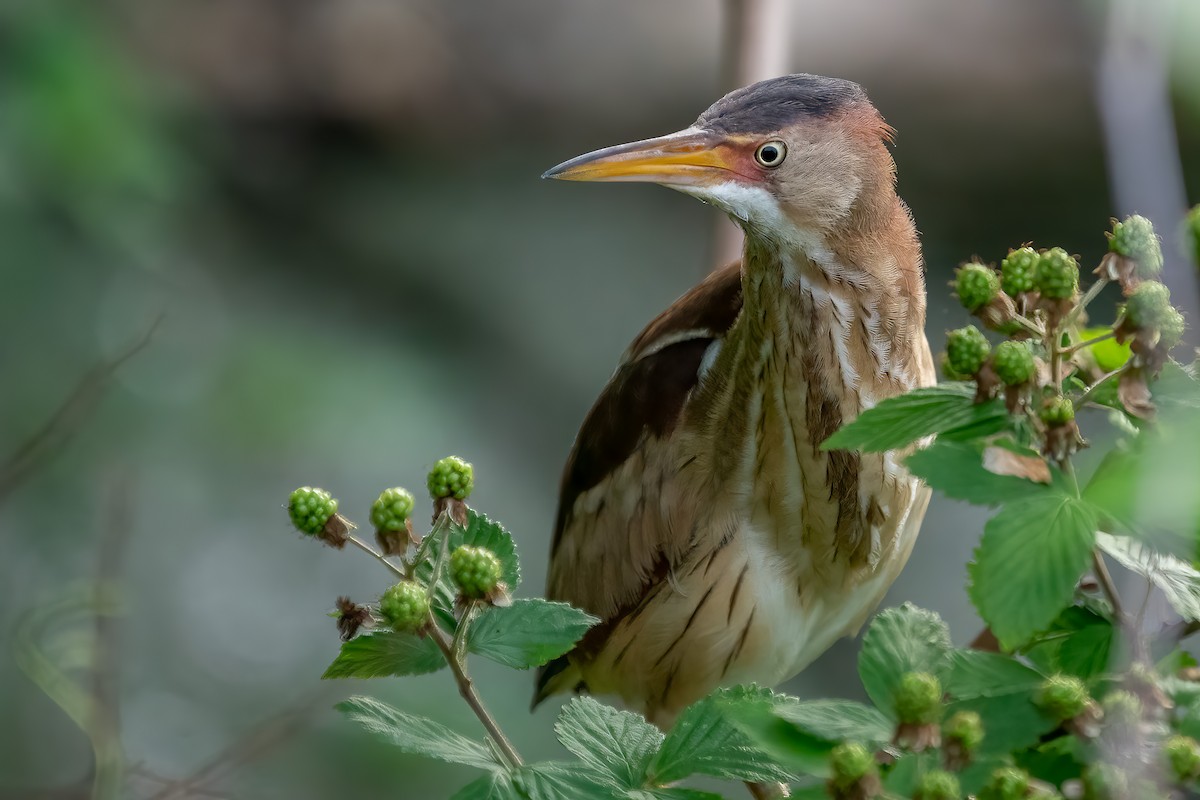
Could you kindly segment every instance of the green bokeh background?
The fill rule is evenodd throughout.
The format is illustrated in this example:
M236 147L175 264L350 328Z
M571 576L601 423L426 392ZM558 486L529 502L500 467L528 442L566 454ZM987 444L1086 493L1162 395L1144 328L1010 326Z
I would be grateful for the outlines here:
M91 759L87 738L18 668L20 623L93 577L117 527L127 536L119 567L125 605L111 677L118 685L120 740L132 766L129 797L152 797L165 786L143 772L178 780L216 760L224 771L210 788L230 798L446 797L467 779L455 769L397 755L338 718L331 704L363 690L467 732L477 728L446 674L362 685L316 681L338 646L328 611L338 593L369 600L387 586L387 575L363 557L323 549L291 532L280 506L296 484L325 485L359 523L379 489L398 484L421 489L428 466L450 452L476 464L476 504L512 528L525 555L525 595L541 592L559 471L579 422L634 333L708 269L716 211L657 187L575 186L538 181L544 168L587 149L682 128L719 95L720 4L715 0L593 3L396 0L78 0L7 0L0 12L0 461L34 435L94 364L114 355L165 313L151 344L102 388L88 389L53 456L0 499L0 798L86 796ZM931 340L966 321L944 288L955 263L974 254L994 261L1018 243L1059 244L1095 263L1112 208L1094 92L1103 2L815 0L793 3L791 67L860 80L896 129L900 187L921 227L929 270ZM935 499L910 567L888 596L939 610L963 642L980 626L963 595L964 565L981 531L982 511ZM1189 200L1200 201L1200 5L1179 2L1171 28L1171 91ZM552 736L553 703L528 715L531 676L478 664L483 695L526 755L560 757ZM91 622L66 615L44 621L37 640L58 666L85 682ZM844 642L788 687L801 694L857 696L853 642Z

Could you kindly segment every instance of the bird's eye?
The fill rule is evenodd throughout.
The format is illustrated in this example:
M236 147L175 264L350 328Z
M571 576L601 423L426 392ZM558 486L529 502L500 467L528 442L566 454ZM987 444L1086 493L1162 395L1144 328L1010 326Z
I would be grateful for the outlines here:
M774 140L765 143L759 146L755 153L755 159L762 166L770 168L776 167L783 162L786 154L786 147L785 142Z

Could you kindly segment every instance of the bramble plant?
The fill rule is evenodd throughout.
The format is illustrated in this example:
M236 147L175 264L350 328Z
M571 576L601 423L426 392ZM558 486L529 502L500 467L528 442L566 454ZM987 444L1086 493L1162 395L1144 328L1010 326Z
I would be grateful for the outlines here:
M453 796L459 800L538 800L558 798L718 798L714 793L678 785L695 774L748 782L790 781L799 797L1011 800L1065 798L1085 800L1180 797L1200 789L1200 666L1178 644L1200 628L1200 572L1192 566L1200 539L1200 383L1195 362L1185 366L1169 357L1185 328L1159 277L1164 258L1150 221L1135 215L1112 225L1107 252L1081 295L1079 261L1062 248L1012 250L996 268L975 260L959 268L954 293L995 340L974 324L949 333L941 364L949 381L883 401L832 435L823 448L897 452L909 469L946 497L997 508L968 567L968 596L989 627L972 648L956 648L938 615L907 605L880 612L863 637L857 668L869 703L838 699L803 700L754 686L722 689L686 709L668 732L589 697L576 697L563 706L554 731L570 756L556 762L525 763L480 700L468 671L468 655L527 670L565 654L598 620L575 608L535 598L511 598L521 582L517 548L505 528L466 505L475 480L471 465L453 456L437 463L427 477L435 517L428 535L415 534L412 495L399 487L384 491L370 510L379 550L357 538L329 492L306 487L293 492L288 509L296 528L339 549L350 543L382 563L398 581L373 605L339 598L335 614L344 642L324 678L404 676L448 669L488 736L478 740L364 697L349 699L338 708L402 750L482 771ZM1084 327L1087 309L1109 285L1122 294L1111 327ZM1135 604L1121 594L1109 563L1145 579ZM1166 600L1179 621L1155 625L1146 614L1151 590ZM1087 470L1075 463L1087 443L1081 425L1102 445ZM1200 252L1199 206L1187 219L1188 243Z

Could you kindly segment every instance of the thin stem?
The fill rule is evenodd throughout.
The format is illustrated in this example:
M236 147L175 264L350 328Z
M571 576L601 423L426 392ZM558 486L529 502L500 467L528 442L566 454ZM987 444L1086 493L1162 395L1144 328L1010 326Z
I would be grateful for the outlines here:
M455 657L454 644L446 633L437 624L436 620L431 614L428 634L434 641L445 657L458 686L460 694L470 707L482 724L489 736L512 767L520 767L523 761L482 702L461 660Z
M1027 317L1021 314L1016 314L1011 320L1031 334L1038 337L1045 337L1045 331L1043 327Z
M1103 289L1108 284L1108 279L1102 276L1092 284L1076 305L1066 316L1063 320L1060 326L1060 330L1064 330L1070 326Z
M1095 574L1100 585L1112 605L1114 617L1123 625L1125 618L1118 591L1115 584L1101 555L1097 550L1093 550L1092 556Z
M385 556L378 552L368 544L354 536L348 534L347 537L348 542L354 545L377 560L402 579L407 579L410 577L405 570L389 561Z
M1109 332L1093 338L1079 342L1068 347L1063 350L1063 354L1069 356L1080 350L1098 343L1114 338L1115 332L1110 330Z
M1126 363L1103 376L1089 387L1081 396L1074 401L1074 405L1077 410L1082 407L1097 390L1099 386L1111 379L1122 374L1131 368L1131 362L1127 361Z

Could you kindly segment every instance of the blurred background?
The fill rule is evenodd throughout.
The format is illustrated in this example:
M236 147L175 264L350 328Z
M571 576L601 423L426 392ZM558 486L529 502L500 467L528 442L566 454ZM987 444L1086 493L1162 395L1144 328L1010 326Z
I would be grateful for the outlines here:
M682 128L730 86L721 61L726 12L721 0L583 3L528 0L5 0L0 12L0 612L0 798L87 798L93 753L74 716L95 695L111 710L96 724L130 766L128 797L443 798L466 781L452 768L394 754L332 711L334 701L364 691L472 734L478 731L447 674L366 684L317 681L339 646L329 612L338 593L369 601L389 580L370 560L300 540L280 506L297 484L327 486L358 522L382 487L422 487L429 465L456 452L476 464L476 505L510 526L524 552L525 595L541 593L559 472L582 417L639 327L714 266L715 210L654 186L578 186L538 181L545 168L585 150ZM1200 188L1200 3L1149 2L1123 16L1097 0L902 0L795 0L776 21L786 45L783 67L859 80L895 128L901 192L922 229L931 291L930 340L967 321L945 286L956 263L974 254L995 262L1017 244L1061 245L1096 264L1112 214L1158 213L1172 281L1189 287L1173 228ZM935 498L910 565L887 599L937 609L964 643L980 629L961 588L984 513ZM552 737L553 703L528 716L532 676L475 665L484 696L523 752L536 759L562 756ZM853 642L843 642L787 688L801 694L857 696ZM1146 133L1147 161L1118 163L1121 128ZM119 585L120 614L91 588ZM136 347L162 315L147 345L114 370L111 363Z

